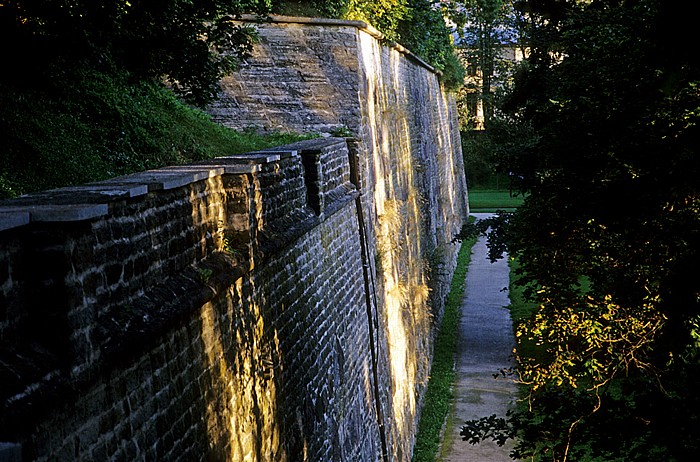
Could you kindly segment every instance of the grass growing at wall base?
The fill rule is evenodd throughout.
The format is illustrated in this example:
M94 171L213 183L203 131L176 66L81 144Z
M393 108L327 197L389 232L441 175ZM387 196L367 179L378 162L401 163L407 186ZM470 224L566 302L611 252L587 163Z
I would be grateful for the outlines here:
M456 353L458 328L461 311L461 303L465 285L466 274L471 258L471 250L477 238L463 241L457 259L457 265L451 282L450 291L446 300L442 324L435 342L434 354L430 377L428 383L412 458L412 462L424 462L435 461L440 442L441 430L450 409L453 396L452 388L455 381L454 359Z

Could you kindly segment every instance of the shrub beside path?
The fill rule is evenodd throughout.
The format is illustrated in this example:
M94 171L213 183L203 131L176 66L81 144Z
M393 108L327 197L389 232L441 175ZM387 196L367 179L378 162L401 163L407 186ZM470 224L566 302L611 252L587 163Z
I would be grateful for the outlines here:
M442 462L504 462L511 461L509 454L512 444L500 447L490 440L474 445L462 440L459 434L464 421L497 414L504 417L506 412L514 403L517 389L511 378L498 376L499 371L513 366L512 350L515 343L510 315L507 307L510 302L508 297L509 271L506 257L494 263L489 262L485 238L481 236L473 248L464 292L457 350L455 396L451 419L454 425L448 426L440 453ZM478 220L491 215L474 213Z

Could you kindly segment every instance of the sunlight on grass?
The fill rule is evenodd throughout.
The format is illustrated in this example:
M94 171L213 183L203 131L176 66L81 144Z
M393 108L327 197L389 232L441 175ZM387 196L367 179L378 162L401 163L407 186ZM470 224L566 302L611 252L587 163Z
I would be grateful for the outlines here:
M523 200L523 196L513 196L508 190L469 190L469 199L470 211L475 212L494 212L497 210L513 210L522 204Z

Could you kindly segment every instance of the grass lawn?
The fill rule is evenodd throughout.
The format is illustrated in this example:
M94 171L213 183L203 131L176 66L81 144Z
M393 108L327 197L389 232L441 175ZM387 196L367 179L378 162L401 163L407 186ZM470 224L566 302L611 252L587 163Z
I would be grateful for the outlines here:
M509 190L468 190L470 211L475 212L494 212L498 210L512 211L523 203L523 196L514 197Z

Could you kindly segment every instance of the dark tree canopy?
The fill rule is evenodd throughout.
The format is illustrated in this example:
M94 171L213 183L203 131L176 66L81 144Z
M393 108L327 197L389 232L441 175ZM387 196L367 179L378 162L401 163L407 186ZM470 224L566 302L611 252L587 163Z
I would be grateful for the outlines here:
M502 108L512 121L529 125L536 136L512 157L508 167L517 189L528 194L522 207L510 218L505 234L510 253L518 257L540 309L517 331L520 338L543 345L545 356L521 362L520 372L532 391L533 403L548 418L536 422L523 415L516 416L526 450L546 454L549 460L692 460L700 449L696 434L700 418L700 403L696 391L700 383L700 150L700 63L688 49L693 29L692 16L679 5L659 0L532 1L516 2L527 19L527 35L530 57L517 74L515 90Z
M61 67L74 65L76 61L87 62L91 66L116 66L132 72L137 78L146 77L165 78L181 94L194 103L202 104L214 95L219 78L236 65L236 59L250 50L253 36L251 29L234 25L228 20L244 12L267 13L270 5L264 0L99 0L11 0L0 3L0 38L5 45L0 58L7 73L4 78L12 76L19 82L33 81L49 72L60 72Z

